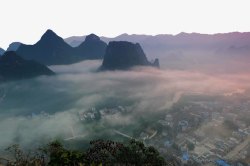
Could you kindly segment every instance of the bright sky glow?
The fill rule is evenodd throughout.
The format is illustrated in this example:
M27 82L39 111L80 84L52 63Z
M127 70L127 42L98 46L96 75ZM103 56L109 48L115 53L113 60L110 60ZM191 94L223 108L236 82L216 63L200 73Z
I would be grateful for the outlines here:
M5 48L13 41L20 41L24 43L31 44L37 41L40 37L47 29L51 29L64 38L75 35L84 35L94 33L98 35L112 37L123 33L134 34L176 34L182 32L215 33L220 33L236 31L250 31L250 12L249 8L250 4L250 0L0 0L0 19L1 23L0 32L0 47Z

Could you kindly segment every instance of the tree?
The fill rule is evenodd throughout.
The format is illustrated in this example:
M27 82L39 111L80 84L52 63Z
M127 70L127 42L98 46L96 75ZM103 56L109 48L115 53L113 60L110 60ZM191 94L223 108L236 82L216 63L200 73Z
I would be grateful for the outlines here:
M99 164L101 163L105 165L125 164L126 165L138 165L136 166L145 165L153 165L157 166L157 165L161 166L166 164L165 163L164 158L161 157L159 153L154 147L150 146L151 147L146 147L143 143L138 141L132 140L127 144L123 144L118 142L100 140L94 141L90 142L91 146L90 147L87 151L86 157L88 162L88 164L94 163L95 164Z
M64 165L77 166L81 164L79 163L84 163L85 161L85 153L81 151L74 151L65 149L59 141L56 141L49 143L47 148L45 148L45 153L49 155L50 160L48 164L48 165L53 166L60 166Z
M109 141L99 140L95 140L97 141L92 141L91 140L89 149L87 150L86 157L87 164L97 164L112 165L115 163L117 163L116 156L119 152L123 146L123 144L116 142L108 140Z
M90 147L86 150L70 150L65 148L60 141L54 141L50 143L46 146L40 149L36 152L27 154L20 150L18 145L11 146L8 150L13 153L14 159L13 161L8 161L8 166L47 166L45 165L54 166L76 166L91 165L95 166L104 165L124 165L131 166L129 165L138 166L163 166L167 165L175 166L174 162L170 161L166 163L164 159L155 148L151 146L147 147L141 142L134 140L129 141L128 143L124 143L116 142L108 140L96 140L90 142Z
M132 140L131 140L127 146L123 146L120 152L120 153L117 154L117 160L121 162L122 163L129 165L166 165L164 158L162 158L159 154L159 153L155 148L151 146L149 147L145 147L143 143L138 141Z
M48 161L46 156L42 150L40 149L32 153L33 152L26 152L26 153L19 147L20 146L16 144L7 148L6 151L7 151L11 154L12 158L13 159L4 159L5 161L5 165L10 166L43 166L47 165ZM1 156L0 158L1 160Z

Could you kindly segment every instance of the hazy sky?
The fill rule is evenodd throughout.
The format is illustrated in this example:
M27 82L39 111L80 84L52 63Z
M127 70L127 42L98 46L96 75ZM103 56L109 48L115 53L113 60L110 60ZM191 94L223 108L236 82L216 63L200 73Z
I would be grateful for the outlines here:
M53 30L62 37L68 37L74 35L83 35L93 33L100 35L113 37L122 33L135 34L176 34L183 31L186 32L212 33L238 31L250 31L250 19L249 0L0 0L0 19L1 23L0 34L0 47L6 48L8 44L14 41L20 41L27 44L36 42L45 31L49 28Z

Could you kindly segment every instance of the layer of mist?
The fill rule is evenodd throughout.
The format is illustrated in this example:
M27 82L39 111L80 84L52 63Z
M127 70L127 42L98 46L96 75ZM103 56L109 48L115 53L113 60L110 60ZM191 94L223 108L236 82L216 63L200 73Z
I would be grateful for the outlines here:
M67 140L77 135L78 139L90 139L94 137L114 138L114 129L121 129L126 132L131 134L133 127L140 124L141 120L145 120L150 119L158 114L168 111L174 103L178 102L183 93L197 93L209 95L221 95L234 92L247 90L249 87L249 75L243 71L242 74L231 74L224 72L215 74L215 72L200 72L203 70L196 70L170 69L166 67L167 61L162 61L161 70L149 67L138 67L129 71L95 72L100 65L102 61L86 61L72 65L56 66L49 67L58 74L55 76L41 77L19 81L5 83L0 85L0 150L11 144L17 143L27 147L31 145L34 146L44 142L58 138ZM84 123L80 120L79 113L83 113L91 109L115 108L121 106L127 109L127 113L119 112L115 114L108 115L94 122Z

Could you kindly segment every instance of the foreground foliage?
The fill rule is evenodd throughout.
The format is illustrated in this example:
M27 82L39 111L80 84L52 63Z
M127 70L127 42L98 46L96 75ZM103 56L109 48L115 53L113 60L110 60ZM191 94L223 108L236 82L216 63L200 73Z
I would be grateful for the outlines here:
M18 145L13 145L7 149L12 155L13 159L2 159L6 165L11 166L75 166L81 166L90 165L95 166L106 165L110 166L115 165L139 166L143 165L150 166L165 166L163 165L175 166L177 161L170 161L166 162L164 159L155 148L151 146L147 147L141 142L133 140L126 144L121 143L112 141L96 140L90 142L90 147L86 150L70 150L65 148L59 141L55 141L50 143L46 146L37 150L36 152L32 153L24 153Z

